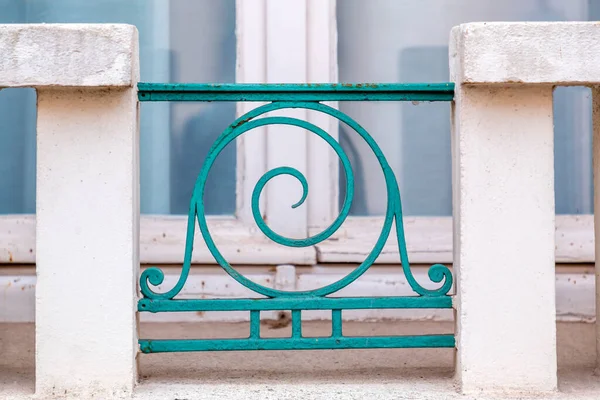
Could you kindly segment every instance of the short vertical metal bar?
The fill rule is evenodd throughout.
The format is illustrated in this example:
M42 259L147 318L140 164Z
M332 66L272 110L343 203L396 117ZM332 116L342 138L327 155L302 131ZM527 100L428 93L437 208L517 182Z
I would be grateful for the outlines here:
M338 309L334 309L333 311L332 309L332 337L339 337L343 336L342 329L342 311Z
M301 310L292 310L292 337L297 338L302 337L301 313Z
M260 311L256 310L251 310L250 313L250 338L254 338L256 339L260 338Z

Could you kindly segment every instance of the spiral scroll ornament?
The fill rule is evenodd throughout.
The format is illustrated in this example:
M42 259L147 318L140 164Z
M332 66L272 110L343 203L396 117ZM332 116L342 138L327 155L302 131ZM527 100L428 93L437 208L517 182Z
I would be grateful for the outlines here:
M193 248L195 221L199 224L201 234L215 260L230 276L243 285L257 293L271 298L282 297L323 297L336 292L349 285L367 271L381 253L395 222L396 232L402 268L408 282L412 289L421 296L446 296L450 289L453 281L451 272L446 266L439 264L432 265L428 271L429 279L435 283L442 283L438 289L427 289L417 282L412 273L407 254L402 215L402 209L399 188L393 172L379 147L367 131L347 115L334 108L318 102L281 102L270 103L254 109L237 119L216 139L209 152L195 185L189 209L185 252L183 268L177 284L165 293L156 293L149 287L161 285L164 281L164 272L156 267L149 268L141 274L140 285L143 296L150 299L172 299L181 291L189 275ZM299 170L289 167L279 167L266 172L258 181L253 191L251 205L254 219L260 230L271 240L281 245L291 247L305 247L315 245L327 239L339 229L349 214L354 192L354 177L350 161L339 143L325 131L313 124L303 120L287 117L258 117L270 112L289 108L300 108L322 112L335 118L349 126L364 140L374 153L382 169L386 184L388 199L383 227L373 248L363 262L354 270L336 282L314 290L288 292L267 287L252 281L233 268L223 256L217 247L208 229L203 200L205 185L209 172L214 162L225 146L247 131L266 125L288 125L300 127L317 135L328 143L340 159L346 178L346 194L339 214L328 228L313 236L302 239L287 238L275 232L266 224L259 210L259 202L260 196L267 183L273 178L280 175L288 175L299 181L303 189L301 198L291 208L295 208L303 204L308 195L308 183L305 176Z

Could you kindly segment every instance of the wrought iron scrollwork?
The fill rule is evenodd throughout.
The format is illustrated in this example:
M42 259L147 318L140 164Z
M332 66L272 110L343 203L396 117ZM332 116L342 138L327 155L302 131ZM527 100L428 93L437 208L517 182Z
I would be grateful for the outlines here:
M405 240L400 193L395 176L383 153L375 141L364 128L347 115L336 109L316 101L275 101L252 110L234 121L216 140L210 150L196 182L189 209L184 261L181 274L175 286L166 292L158 293L152 290L150 286L158 286L164 282L164 272L156 267L147 268L141 275L140 284L142 295L148 299L173 299L182 289L187 279L191 265L196 219L207 247L219 265L233 278L246 287L269 298L302 296L307 297L323 297L336 292L349 285L369 269L381 252L395 224L396 234L402 268L408 282L412 289L421 296L436 297L447 295L452 285L453 280L451 272L445 265L433 264L428 271L429 280L442 285L436 289L427 289L416 280L410 267ZM345 277L331 284L314 290L289 292L263 286L250 280L233 268L220 252L208 229L203 200L206 180L213 163L224 148L239 136L255 128L267 125L288 125L300 127L317 135L328 143L340 159L346 178L346 194L339 214L328 228L315 235L304 239L287 238L275 232L266 224L259 210L259 198L266 184L273 178L280 175L288 175L298 180L303 189L301 198L291 208L295 208L303 204L308 195L308 183L306 177L296 169L286 166L275 168L265 173L258 181L253 191L251 204L254 219L259 228L269 239L283 246L296 247L312 246L326 240L339 229L349 214L354 192L354 177L349 159L338 142L326 132L317 126L304 120L287 117L260 117L264 114L274 111L291 108L300 108L325 113L348 125L364 140L374 153L382 169L387 189L387 205L383 227L373 248L362 263Z

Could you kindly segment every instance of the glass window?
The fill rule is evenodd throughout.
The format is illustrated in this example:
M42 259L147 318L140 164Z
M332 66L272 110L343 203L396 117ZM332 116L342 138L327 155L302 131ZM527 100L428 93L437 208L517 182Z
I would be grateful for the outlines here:
M140 44L141 80L152 82L235 82L235 0L216 1L204 0L87 0L38 0L34 1L0 0L0 23L127 23L136 25L139 31ZM167 103L143 103L141 113L141 209L143 213L164 214L186 214L195 180L205 156L214 139L235 119L235 104ZM31 89L0 90L0 173L0 213L35 213L35 91ZM233 214L235 207L235 143L222 153L211 171L205 195L207 214Z
M339 67L340 82L441 82L449 80L448 61L448 45L450 28L461 23L480 21L561 21L595 19L599 14L600 2L589 0L509 0L499 1L463 0L422 0L418 1L374 0L367 2L359 0L339 0L337 4ZM450 103L426 103L415 105L408 103L348 103L340 103L341 108L365 127L381 146L398 179L405 215L428 216L451 215ZM555 131L556 213L575 214L592 213L591 135L591 110L589 90L584 88L558 88L555 93L554 107ZM356 200L351 212L355 215L384 215L386 201L384 181L376 159L356 135L346 134L342 128L340 132L340 140L353 162L356 178Z

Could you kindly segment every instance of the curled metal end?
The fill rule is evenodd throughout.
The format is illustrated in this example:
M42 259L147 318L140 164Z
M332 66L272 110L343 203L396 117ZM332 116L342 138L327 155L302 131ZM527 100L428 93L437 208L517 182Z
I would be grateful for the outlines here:
M150 284L155 287L161 285L164 281L164 275L163 271L159 268L155 267L150 267L144 271L141 275L140 280L140 289L144 297L150 299L154 298L163 297L159 294L151 290L148 284Z

